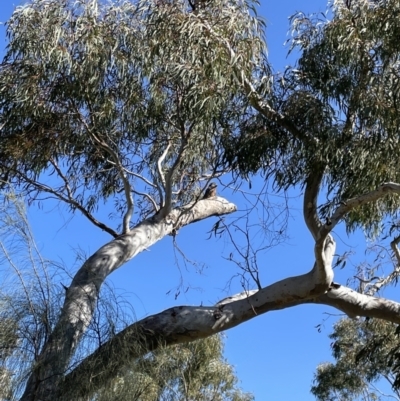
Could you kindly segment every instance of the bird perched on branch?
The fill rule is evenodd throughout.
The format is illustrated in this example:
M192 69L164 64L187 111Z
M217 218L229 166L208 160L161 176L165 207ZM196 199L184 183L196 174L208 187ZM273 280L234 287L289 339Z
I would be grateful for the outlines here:
M217 184L213 182L211 183L210 183L206 190L202 199L208 199L216 196L217 192L216 187L217 189Z

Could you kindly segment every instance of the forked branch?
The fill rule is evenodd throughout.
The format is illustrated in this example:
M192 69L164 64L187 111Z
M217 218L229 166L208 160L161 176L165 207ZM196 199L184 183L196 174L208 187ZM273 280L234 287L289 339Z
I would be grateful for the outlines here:
M88 357L67 376L61 390L64 394L74 388L72 384L78 382L83 377L92 384L93 388L97 388L117 375L121 368L130 361L162 346L191 341L202 338L238 325L263 313L309 303L328 305L337 308L352 317L361 316L377 317L396 323L400 323L400 303L361 294L340 285L337 289L332 288L328 293L316 295L315 297L297 298L294 293L288 298L288 289L295 291L298 284L302 285L304 275L300 282L301 276L296 276L276 283L262 289L249 291L226 298L213 306L182 306L171 308L155 315L145 318L126 328ZM81 396L90 396L90 386L81 386L82 391ZM126 352L120 352L123 347Z

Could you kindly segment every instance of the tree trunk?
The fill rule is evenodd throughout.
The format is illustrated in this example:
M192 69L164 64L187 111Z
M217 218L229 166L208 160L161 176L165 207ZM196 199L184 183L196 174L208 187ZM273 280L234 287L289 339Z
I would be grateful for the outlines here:
M55 393L68 367L69 362L78 344L92 319L101 286L104 282L107 276L141 252L149 247L167 235L175 232L180 228L191 223L213 216L218 216L236 211L236 206L222 198L217 198L204 200L172 211L164 218L160 220L156 216L146 220L139 224L127 233L120 236L103 246L88 259L78 271L74 277L70 286L67 291L65 301L58 321L38 360L33 372L29 379L21 401L52 401L56 399Z

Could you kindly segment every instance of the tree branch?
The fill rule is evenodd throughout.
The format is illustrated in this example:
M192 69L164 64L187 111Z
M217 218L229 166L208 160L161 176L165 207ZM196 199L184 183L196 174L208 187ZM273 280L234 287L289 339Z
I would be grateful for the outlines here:
M155 201L149 194L140 192L135 190L132 190L133 193L143 197L147 198L152 205L154 209L155 212L158 212L159 208Z
M166 157L170 148L171 144L169 141L168 144L166 148L158 160L157 163L158 175L159 173L160 180L162 184L164 192L166 192L166 182L164 174L162 170L162 164ZM161 207L165 206L164 205L164 202L161 202Z
M59 399L50 395L59 387L58 383L63 376L69 361L76 347L92 318L100 289L107 276L138 254L178 228L212 216L218 216L233 212L237 209L235 205L222 198L217 199L201 201L187 207L174 209L165 219L160 220L151 218L143 221L127 233L120 236L102 247L85 262L75 275L67 292L63 307L58 321L37 362L37 366L28 382L25 392L21 399L25 401L29 400L33 393L39 391L42 396L46 395L47 399ZM40 391L36 389L37 382L41 383Z
M287 286L294 288L296 284L300 284L299 278L305 276L298 276L278 282L259 291L255 290L241 293L224 299L214 306L181 306L168 309L160 313L146 318L130 326L122 331L87 358L67 376L59 392L70 397L74 388L79 388L79 396L88 397L94 389L101 388L108 381L117 375L121 368L132 360L154 350L160 346L164 346L196 340L233 327L266 312L283 309L307 303L324 304L337 308L352 317L363 316L380 318L396 323L400 323L400 303L361 294L342 286L319 296L304 298L288 297ZM84 380L85 385L75 386L80 380Z
M319 229L322 225L317 212L317 200L324 172L322 168L321 170L310 174L306 181L305 194L304 193L303 213L305 222L315 241L318 239Z
M321 230L322 224L318 216L317 207L317 201L320 188L324 173L324 168L320 168L317 167L314 172L309 175L306 181L305 191L303 205L303 213L305 222L315 241L316 241L314 250L316 262L314 269L314 273L316 274L315 281L326 287L325 288L326 291L332 282L334 274L333 273L332 263L336 245L332 237L327 233L321 234Z
M148 185L154 188L157 188L157 185L152 182L144 177L140 174L133 172L124 167L123 167L125 172L128 174L133 176L141 180L147 184Z
M321 235L325 235L333 230L333 229L344 217L348 213L352 210L372 202L376 201L385 196L389 194L396 194L400 195L400 184L389 182L383 184L376 189L367 193L351 199L347 200L340 205L335 211L331 217L329 224L326 224L321 228L320 233Z
M349 288L342 286L338 286L338 288L333 288L328 292L311 301L313 303L329 305L346 313L349 317L354 318L358 316L373 317L400 324L400 303L385 299L359 293Z
M186 150L190 133L192 126L189 130L189 132L185 132L184 126L181 127L181 144L177 155L173 164L169 170L166 177L165 184L165 202L164 206L162 210L162 218L170 212L172 205L172 193L173 181L172 179L175 171L178 165L181 161L184 154Z
M19 172L17 173L27 182L31 185L38 190L54 195L55 197L77 209L96 226L105 231L114 237L115 239L119 234L111 228L105 224L99 221L86 209L75 199L72 197L72 193L70 189L66 185L67 195L69 197L64 197L60 192L44 184L38 182L31 179L27 176ZM63 176L60 170L53 165L57 172L64 181L66 183L68 183L65 176Z
M366 295L372 296L377 292L383 287L389 284L394 280L398 278L400 274L400 252L397 246L400 241L400 236L397 236L390 244L395 256L396 262L393 271L389 275L385 277L380 279L376 282L366 291Z

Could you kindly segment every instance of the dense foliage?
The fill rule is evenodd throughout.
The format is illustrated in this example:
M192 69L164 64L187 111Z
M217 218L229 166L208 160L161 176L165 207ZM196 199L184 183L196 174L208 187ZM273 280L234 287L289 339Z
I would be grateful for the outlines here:
M232 367L223 359L223 339L219 336L215 336L187 344L178 345L166 348L162 348L128 366L124 373L119 376L112 387L101 391L95 399L99 401L113 400L118 401L182 401L186 400L201 401L253 401L254 397L249 393L242 392L237 386L237 380Z
M366 400L375 400L386 399L384 394L388 392L379 389L385 384L391 388L395 384L396 376L391 362L393 350L398 345L398 332L395 325L379 320L357 320L343 319L334 325L334 330L330 337L332 341L331 347L335 363L324 363L319 365L311 391L319 401L350 401L358 399ZM398 389L392 389L394 395L400 396ZM390 398L390 394L386 395Z
M267 90L259 91L260 99L273 109L273 113L256 113L243 124L243 129L230 142L228 157L232 164L243 174L260 172L273 179L277 189L286 188L304 184L309 176L318 171L323 172L327 198L321 209L322 216L329 216L340 202L373 189L387 181L399 182L399 166L400 90L400 47L398 38L400 5L397 0L371 1L365 0L347 1L337 0L332 2L330 12L334 15L327 18L323 13L309 16L299 13L291 17L292 28L291 49L301 53L296 66L273 76L273 85ZM397 197L370 204L349 214L346 220L349 229L359 225L375 229L386 213L396 215L399 204Z
M220 137L225 120L230 120L241 112L245 99L240 95L237 69L247 76L262 59L264 50L263 25L250 11L252 4L240 1L218 1L194 11L187 1L149 1L105 3L94 1L52 1L36 0L17 9L7 24L7 33L10 41L0 71L1 172L4 180L21 186L33 200L44 192L69 203L71 208L92 213L100 200L114 199L119 209L125 210L127 181L134 190L138 216L151 214L167 203L179 204L194 198L198 192L199 178L224 172L224 164L221 158ZM228 39L236 55L234 61L218 42L220 38ZM44 174L53 174L52 188L40 181ZM162 193L171 181L172 193Z
M30 202L56 198L115 238L84 261L65 290L64 305L51 309L52 323L29 343L34 356L20 385L27 385L21 400L45 401L64 396L71 397L71 380L82 398L109 397L108 391L124 388L137 373L133 367L137 361L163 370L147 353L165 345L189 342L221 331L266 312L307 303L329 304L348 314L376 317L399 323L399 303L375 297L377 291L398 280L400 259L398 229L399 194L400 56L400 4L398 0L335 0L330 3L330 16L297 14L292 17L291 50L300 54L296 65L276 74L267 58L263 23L257 15L255 0L150 0L104 2L96 0L34 0L16 9L7 24L8 47L0 68L0 179L3 188L13 188ZM125 330L107 325L104 341L95 344L89 357L82 347L93 324L107 321L97 315L100 290L109 274L168 234L174 236L183 225L207 218L234 212L238 207L220 197L202 199L207 183L228 173L226 180L236 179L236 188L259 173L265 180L265 187L280 196L287 190L302 191L305 223L314 240L315 262L310 272L262 287L248 233L238 223L233 227L248 239L244 253L232 235L234 253L244 260L236 263L243 268L245 291L211 307L179 307L130 325ZM384 277L367 277L375 292L357 292L333 282L335 250L334 228L344 220L349 231L362 226L369 235L381 234L384 221L387 225L395 262L393 271ZM349 330L337 326L337 363L319 371L327 377L346 363L349 384L342 396L351 397L356 386L375 379L380 360L370 370L360 371L338 344L343 332L370 337L370 327L343 323ZM113 205L112 217L123 216L122 222L113 225L97 220L97 209L104 203ZM212 391L225 386L233 400L236 396L232 372L226 378L215 377ZM39 301L29 306L36 316L49 318L48 301ZM12 323L0 335L7 338L5 349L13 350L15 329ZM176 375L164 376L160 376L173 392L184 386ZM175 365L174 355L161 349L160 360ZM205 395L210 389L209 371L205 371L207 387L195 386L196 391ZM178 357L197 358L190 348L178 349ZM321 389L313 388L328 398L332 388ZM28 314L22 321L38 323ZM145 378L156 389L152 375ZM222 228L219 221L214 227L215 234ZM280 236L287 226L277 229Z

